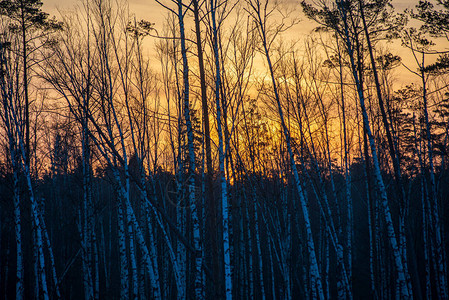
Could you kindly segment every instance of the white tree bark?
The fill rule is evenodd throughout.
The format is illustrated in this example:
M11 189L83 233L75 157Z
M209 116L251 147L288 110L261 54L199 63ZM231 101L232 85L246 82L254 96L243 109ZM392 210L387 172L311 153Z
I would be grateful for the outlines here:
M225 162L224 152L225 153L222 128L222 113L221 100L223 100L222 103L226 103L225 99L221 99L220 100L221 77L218 37L218 29L216 23L216 11L217 7L216 1L212 0L210 1L213 36L213 46L215 66L215 91L217 131L219 140L218 150L219 154L219 169L221 188L222 214L223 226L223 251L224 259L225 281L225 295L227 300L232 300L232 284L231 261L230 237L229 210L227 192L227 183L224 164ZM264 300L265 295L263 285L263 280L261 280L262 296ZM260 270L262 270L262 265L260 259Z
M377 156L377 151L373 135L370 128L370 124L365 106L365 100L362 87L360 83L354 59L353 48L349 34L347 22L347 13L343 7L343 2L337 3L338 7L339 5L340 14L343 20L345 28L345 41L349 55L354 80L356 84L360 104L362 113L363 121L370 146L374 167L374 174L377 187L379 191L383 213L384 214L388 240L392 249L397 272L398 274L398 280L400 287L400 291L401 297L408 299L411 297L407 282L402 260L402 256L399 249L391 214L389 206L387 193L381 174L378 157Z

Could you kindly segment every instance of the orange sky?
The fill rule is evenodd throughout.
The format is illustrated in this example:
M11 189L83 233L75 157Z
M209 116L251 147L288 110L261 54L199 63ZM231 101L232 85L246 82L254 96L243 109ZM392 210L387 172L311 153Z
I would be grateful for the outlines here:
M155 27L161 32L162 25L167 14L166 10L153 0L129 0L129 10L131 14L135 14L137 20L144 19L156 23ZM301 45L307 36L317 24L307 19L302 13L299 3L300 0L286 0L293 5L298 2L297 11L300 17L301 22L289 31L285 37L300 41L298 45ZM52 15L59 16L58 9L63 12L74 7L74 5L82 3L81 1L77 0L57 1L59 0L44 0L44 10ZM396 80L395 89L399 88L407 84L417 81L419 79L401 67L394 71ZM412 57L407 49L400 47L400 42L396 42L388 45L392 52L401 56L404 62L413 69L416 69L416 65L412 62ZM407 8L412 8L419 0L407 1L402 0L400 1L392 1L397 11L402 11ZM148 37L148 43L145 52L154 57L155 53L151 46L155 39ZM263 68L264 59L259 56L257 63L259 67ZM331 130L338 136L339 130ZM170 0L161 0L165 3L170 3ZM448 49L447 42L442 46ZM337 141L336 147L340 147ZM338 122L338 118L334 119Z
M160 31L165 18L167 14L166 10L153 0L129 0L129 9L131 14L135 14L137 20L144 19L156 23L155 27ZM294 7L297 2L297 9L301 22L289 31L288 35L295 39L303 40L311 31L317 25L312 21L307 19L303 14L299 4L301 0L283 0ZM44 4L44 10L52 15L58 16L58 9L62 11L69 10L75 5L83 2L79 0L67 0L63 1L57 0L43 0ZM401 47L398 41L388 45L388 48L392 50L403 59L403 62L413 69L416 69L416 65L412 59L409 51ZM413 8L418 2L418 0L393 0L393 4L397 11L402 11L407 8ZM400 67L397 71L398 86L408 84L415 80L411 74L407 72L407 76L400 76L405 69ZM440 50L448 50L449 46L447 42L438 44ZM160 0L166 4L173 8L173 3L169 0ZM148 54L154 53L150 47L148 47Z
M155 23L161 25L164 19L166 12L160 5L153 0L129 0L130 12L136 14L137 19L145 19ZM81 1L73 0L67 0L63 1L57 0L43 0L44 4L44 9L51 14L57 14L57 10L58 8L63 10L72 8L74 4L79 3ZM300 1L290 0L286 1L292 4L298 2L298 10L301 15L301 26L298 27L298 34L307 34L314 26L314 24L303 16L299 6ZM406 8L412 8L419 0L408 1L404 0L393 0L393 4L396 9L400 11ZM162 0L163 3L169 3L172 1L166 1Z

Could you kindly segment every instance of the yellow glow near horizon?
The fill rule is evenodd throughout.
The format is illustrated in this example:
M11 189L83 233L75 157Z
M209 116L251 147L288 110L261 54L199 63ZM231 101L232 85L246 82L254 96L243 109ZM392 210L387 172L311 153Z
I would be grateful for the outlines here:
M137 20L144 19L156 23L155 27L161 32L168 12L154 1L148 0L129 0L129 12L135 15ZM300 18L301 22L283 34L283 38L288 42L293 41L299 41L298 46L302 47L301 43L307 38L316 25L313 21L307 19L300 10L298 0L298 7L297 11ZM59 16L58 9L63 13L70 10L76 5L81 5L83 2L74 0L61 2L56 0L44 1L44 10L53 15ZM261 77L266 76L265 81L269 86L271 83L271 79L268 74L264 57L258 54L255 60L255 66L251 74L253 80L261 81ZM328 123L332 142L332 148L337 149L341 148L341 140L339 136L341 129L341 125L338 118L334 115L338 112L335 110L332 116L332 120ZM398 41L388 44L390 49L401 57L412 69L416 68L412 57L406 48L402 47ZM405 68L398 68L395 72L397 79L397 86L399 87L417 80L409 72L405 73ZM154 45L156 38L146 38L144 53L151 60L156 61L156 53ZM267 119L269 129L271 137L280 138L280 127L278 121ZM406 8L413 8L417 1L393 1L393 4L398 11L402 11ZM321 131L320 124L316 121L311 122L312 131L317 132ZM187 30L192 34L192 19L189 15L186 22L188 26ZM281 84L287 81L288 85L292 83L290 78L279 78ZM216 144L218 139L213 129L211 134ZM247 94L252 96L257 94L257 91L252 91ZM191 57L192 65L196 64L195 57ZM441 47L448 49L448 44L443 43ZM298 129L293 128L293 132L298 136ZM166 143L162 143L161 148L169 147ZM196 97L192 97L192 102L195 106ZM159 62L153 64L157 70ZM215 121L212 114L211 119L212 125ZM340 155L337 150L336 153L336 159ZM164 98L161 102L166 105ZM295 2L289 1L290 4Z

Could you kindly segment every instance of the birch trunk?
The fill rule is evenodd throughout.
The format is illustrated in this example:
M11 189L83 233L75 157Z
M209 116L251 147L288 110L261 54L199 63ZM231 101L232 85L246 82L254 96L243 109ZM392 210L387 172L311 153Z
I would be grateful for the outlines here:
M230 231L229 212L227 189L227 183L225 171L225 153L222 128L222 109L220 101L222 100L223 105L227 105L225 99L220 99L221 79L221 75L218 39L218 29L216 23L216 10L217 8L214 0L210 0L213 37L213 46L215 66L215 95L217 118L217 130L219 141L218 149L219 155L219 169L221 188L222 214L223 230L223 250L224 260L225 282L225 296L227 300L232 300L232 285L231 262L230 236L229 231ZM263 286L263 281L262 279L261 284L262 291L264 291ZM262 292L263 297L264 299L264 292ZM260 265L261 271L262 269L262 265Z
M46 248L47 248L50 260L51 271L54 287L54 289L57 299L61 299L61 296L59 288L59 282L56 271L56 267L55 260L51 243L46 226L44 218L43 199L42 200L42 204L40 205L41 207L39 210L39 215L40 221L42 225L42 230L45 241Z
M32 221L34 222L36 237L35 241L37 249L37 271L41 286L42 296L44 300L48 300L49 298L45 268L44 249L43 240L42 225L39 218L39 208L34 194L34 190L31 177L30 166L26 162L26 152L22 133L20 129L20 123L18 120L18 116L17 112L13 107L9 107L9 109L5 112L10 115L8 116L12 122L13 121L15 129L18 135L18 143L19 149L21 156L21 160L27 187L28 189L28 193L31 204Z
M402 256L398 244L389 206L387 193L381 174L374 137L371 131L368 117L365 105L363 91L362 87L361 87L354 59L353 50L349 34L347 20L346 12L342 2L338 3L340 13L344 23L346 44L349 55L354 80L356 84L360 104L362 112L363 121L370 146L374 167L374 174L377 186L379 190L383 212L387 230L387 236L392 250L400 287L401 297L408 299L412 298L411 293L409 290L403 265Z
M129 298L129 275L127 254L126 245L125 229L124 218L124 214L122 204L120 198L117 202L118 218L118 233L119 245L120 267L120 298L125 299Z
M194 141L193 130L190 115L190 100L189 71L184 24L184 16L182 0L178 0L178 18L180 30L180 38L183 67L183 81L184 85L183 90L184 112L184 117L187 130L188 146L189 171L188 190L189 203L193 226L193 235L195 254L194 252L195 264L195 294L197 299L201 299L203 287L202 286L202 256L200 230L197 205L195 197L195 162Z

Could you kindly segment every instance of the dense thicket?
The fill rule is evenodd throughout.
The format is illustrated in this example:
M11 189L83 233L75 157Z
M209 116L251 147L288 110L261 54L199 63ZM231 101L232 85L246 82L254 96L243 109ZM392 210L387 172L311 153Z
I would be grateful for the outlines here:
M415 9L397 13L388 0L344 0L297 3L261 0L156 1L167 16L164 25L136 20L125 3L103 0L87 1L55 20L42 11L40 0L0 0L0 299L39 299L170 299L174 298L301 299L414 299L448 298L449 196L448 173L449 107L447 36L448 1L418 2ZM308 37L297 35L299 7L317 26Z

